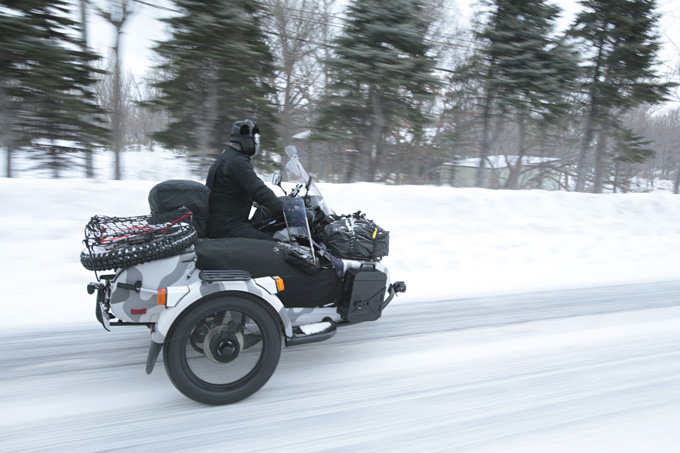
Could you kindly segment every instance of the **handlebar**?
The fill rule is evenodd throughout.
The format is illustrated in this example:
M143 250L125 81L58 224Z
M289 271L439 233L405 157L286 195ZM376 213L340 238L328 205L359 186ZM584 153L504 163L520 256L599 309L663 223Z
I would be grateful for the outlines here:
M303 186L303 185L299 183L292 189L288 195L291 197L295 197L298 196L299 193Z

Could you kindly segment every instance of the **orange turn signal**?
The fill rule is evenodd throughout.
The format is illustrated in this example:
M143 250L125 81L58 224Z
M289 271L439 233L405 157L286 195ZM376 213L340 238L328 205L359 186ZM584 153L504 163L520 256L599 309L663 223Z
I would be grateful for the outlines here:
M285 286L282 278L278 277L273 277L276 283L277 291L280 292L285 290Z
M157 294L157 305L161 305L165 306L167 302L167 289L165 288L159 288Z

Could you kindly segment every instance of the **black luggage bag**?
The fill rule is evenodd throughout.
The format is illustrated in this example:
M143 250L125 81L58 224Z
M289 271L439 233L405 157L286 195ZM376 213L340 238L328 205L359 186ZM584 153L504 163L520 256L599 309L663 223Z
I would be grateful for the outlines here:
M323 241L334 256L345 259L362 260L379 260L383 257L388 255L389 249L389 232L380 227L372 221L357 213L351 216L342 217L332 222L323 229Z
M363 266L359 269L348 269L344 276L343 287L338 313L340 313L343 319L351 323L377 320L381 315L387 283L387 275L371 266Z
M192 224L196 230L198 237L207 237L207 225L209 217L209 203L210 189L203 184L195 181L187 180L167 180L156 185L152 188L149 194L148 199L152 214L176 210L184 207L192 212Z

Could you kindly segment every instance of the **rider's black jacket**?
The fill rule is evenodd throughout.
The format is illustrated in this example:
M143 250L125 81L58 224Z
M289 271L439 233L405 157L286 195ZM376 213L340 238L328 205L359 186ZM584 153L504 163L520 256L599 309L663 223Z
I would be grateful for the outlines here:
M249 157L232 146L228 146L216 160L211 167L208 173L206 184L211 190L209 202L210 206L210 218L209 222L212 226L247 222L253 201L266 207L272 216L282 216L282 203L270 188L256 175Z

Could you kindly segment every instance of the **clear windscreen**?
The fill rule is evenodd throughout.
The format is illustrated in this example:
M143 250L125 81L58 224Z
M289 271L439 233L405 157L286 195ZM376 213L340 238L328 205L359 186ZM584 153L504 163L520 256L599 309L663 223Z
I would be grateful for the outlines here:
M301 198L287 198L283 204L283 210L284 216L290 237L297 236L309 238L310 234L306 214L304 202Z
M291 238L299 237L306 238L309 242L310 256L313 262L316 262L313 246L304 200L298 197L293 198L287 198L283 203L283 211L289 236Z
M333 212L327 205L322 194L314 182L310 181L310 177L300 161L298 152L295 146L288 146L284 149L289 159L285 167L286 175L289 183L298 184L302 184L307 190L307 194L312 202L312 206L319 206L326 215L334 214Z
M285 167L286 174L288 179L288 182L296 184L301 184L306 185L309 180L309 176L300 162L298 152L295 146L286 146L285 151L289 159Z

